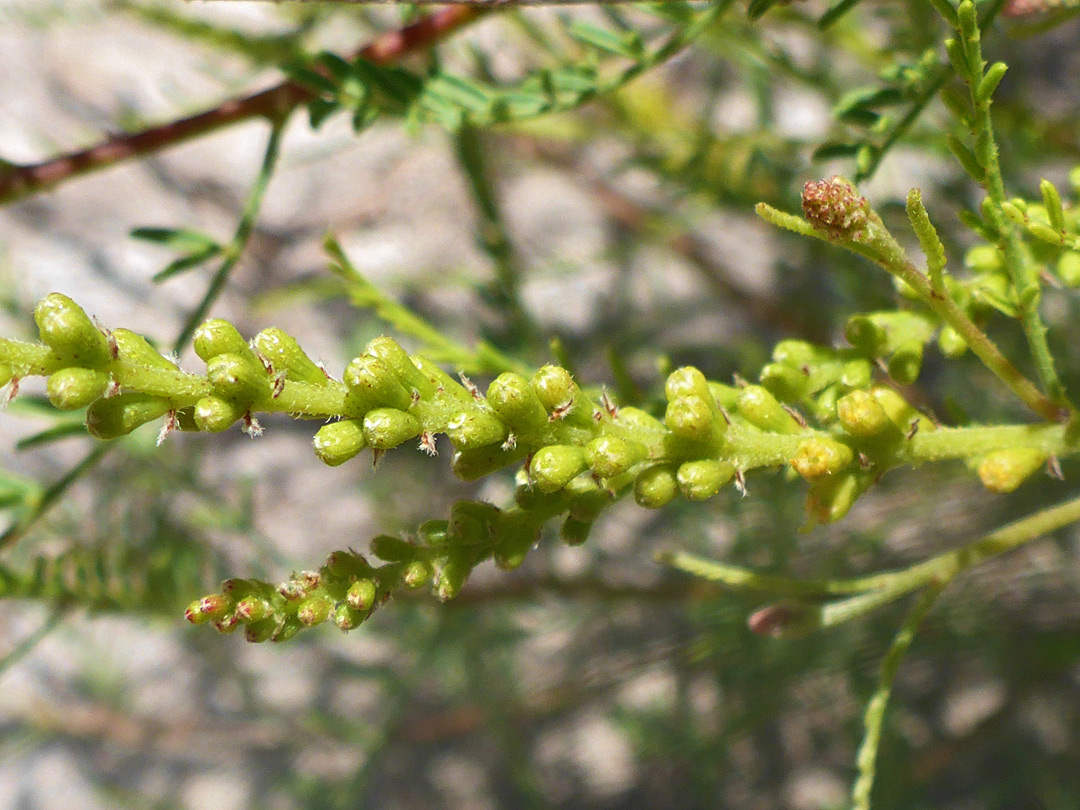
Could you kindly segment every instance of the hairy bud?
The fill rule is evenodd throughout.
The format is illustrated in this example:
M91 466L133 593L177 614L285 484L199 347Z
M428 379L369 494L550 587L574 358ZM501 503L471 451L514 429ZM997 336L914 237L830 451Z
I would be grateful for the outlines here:
M832 238L855 241L865 239L870 208L867 200L859 194L851 183L839 176L827 180L806 182L802 195L802 207L805 219L817 229L826 233Z

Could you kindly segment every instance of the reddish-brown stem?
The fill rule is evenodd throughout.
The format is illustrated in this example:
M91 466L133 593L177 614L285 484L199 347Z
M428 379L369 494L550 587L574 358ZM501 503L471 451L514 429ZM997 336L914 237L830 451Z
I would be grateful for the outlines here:
M244 97L230 99L205 112L133 133L113 136L91 147L34 164L5 166L0 165L0 206L56 185L74 177L111 166L122 161L157 151L177 143L216 131L239 122L255 118L277 119L314 98L314 91L294 81L285 81L270 88ZM458 6L438 10L400 29L381 34L356 53L377 64L391 64L406 54L434 44L482 15L484 8Z

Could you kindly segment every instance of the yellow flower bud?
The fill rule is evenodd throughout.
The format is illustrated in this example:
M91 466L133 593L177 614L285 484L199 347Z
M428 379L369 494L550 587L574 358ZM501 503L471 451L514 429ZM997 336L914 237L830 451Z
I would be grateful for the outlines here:
M793 468L804 478L810 481L837 473L852 463L854 455L852 451L847 445L826 437L814 437L804 441L799 445L791 462Z
M371 609L375 603L376 595L376 584L370 579L360 579L350 585L346 593L346 602L354 609L360 611L366 611Z
M676 370L669 375L665 383L665 394L669 402L682 397L693 395L708 401L712 398L708 382L700 370L694 367L686 366Z
M685 498L694 501L706 500L716 494L734 477L735 467L728 462L711 459L684 462L679 468L676 476L679 488Z
M836 404L837 417L848 433L856 437L865 438L882 435L888 432L896 433L896 427L875 397L866 390L854 390L838 400Z
M717 427L717 414L705 399L696 395L685 395L672 400L668 404L665 415L665 423L672 433L684 439L700 442L706 442L712 437Z
M906 435L912 428L913 423L917 424L917 430L928 431L936 429L936 425L927 417L919 412L898 393L893 389L883 385L871 387L870 392L882 407L891 420Z
M635 499L638 504L647 508L661 508L675 498L679 491L675 474L669 466L663 465L657 465L647 469L640 474L635 481L634 492Z
M812 521L825 524L837 521L846 515L858 497L867 487L871 479L866 475L856 471L848 470L835 475L826 476L812 481L807 495L806 510Z
M424 396L430 396L435 393L435 388L425 375L421 373L407 353L396 341L389 337L383 336L370 341L364 350L364 355L376 358L392 370L402 385L407 389L416 389Z
M222 319L210 319L201 324L195 331L192 337L194 351L203 361L208 362L217 355L228 353L245 357L254 362L256 358L248 343L231 323Z
M1008 493L1017 489L1023 481L1043 466L1047 458L1044 452L1035 448L1021 447L1000 450L989 454L980 461L977 471L981 481L986 488L997 493Z
M220 353L207 360L207 376L219 397L247 406L258 400L269 398L271 391L271 382L265 369L257 358L231 353Z
M525 378L512 372L505 372L497 377L490 385L487 392L487 401L498 418L510 426L515 432L524 433L536 430L547 422L547 412L536 393Z
M87 430L94 436L101 439L113 439L130 433L141 425L164 416L171 408L170 401L160 398L138 393L124 393L114 397L97 399L88 408L86 418Z
M362 421L358 420L343 420L324 425L313 437L313 445L317 457L329 466L339 466L359 454L366 445Z
M210 432L221 432L229 428L243 417L246 412L246 407L240 405L233 401L214 396L207 396L197 401L194 408L193 417L195 423L200 430Z
M108 385L109 379L107 374L89 369L76 367L72 367L58 370L47 379L47 392L50 402L60 410L75 410L85 407L103 395Z
M406 412L390 408L377 408L368 412L363 418L363 429L365 438L371 447L378 450L390 449L420 434L422 428L418 420Z
M645 457L645 449L618 437L606 435L598 437L587 444L584 449L585 460L592 471L602 478L610 478L623 473Z
M578 392L578 387L567 370L557 366L545 365L538 370L532 378L531 385L541 403L549 413L566 405L572 401Z
M737 402L738 413L754 426L769 432L790 434L800 432L803 428L799 423L778 401L768 390L761 386L749 385L740 390Z
M51 293L40 301L35 308L34 317L42 340L60 357L86 368L103 368L113 359L107 339L80 307L68 297L59 293Z
M257 334L253 340L254 349L265 358L277 374L283 374L287 380L301 382L314 385L326 385L329 381L325 372L307 356L295 339L280 329L268 328Z
M351 361L346 368L343 379L354 399L356 408L362 411L379 406L391 407L403 411L412 406L412 395L400 381L397 374L380 359L372 356L364 355Z
M549 493L562 489L575 477L587 468L586 462L581 448L567 445L553 445L542 448L535 453L530 464L530 472L537 486L542 492Z
M507 427L492 415L475 409L469 409L451 418L446 427L446 433L457 448L481 447L494 444L500 444L507 439L508 433Z

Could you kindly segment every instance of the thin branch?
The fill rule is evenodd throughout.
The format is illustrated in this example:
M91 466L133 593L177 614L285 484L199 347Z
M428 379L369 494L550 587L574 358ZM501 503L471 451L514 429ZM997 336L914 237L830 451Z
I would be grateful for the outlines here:
M0 206L60 184L74 177L109 167L117 163L151 153L184 141L214 132L241 122L257 118L276 120L315 97L314 91L294 81L286 81L252 95L230 99L207 111L133 133L113 136L91 147L34 164L0 167ZM408 53L433 45L483 15L484 8L460 6L438 10L405 27L379 35L355 54L380 65L396 62Z

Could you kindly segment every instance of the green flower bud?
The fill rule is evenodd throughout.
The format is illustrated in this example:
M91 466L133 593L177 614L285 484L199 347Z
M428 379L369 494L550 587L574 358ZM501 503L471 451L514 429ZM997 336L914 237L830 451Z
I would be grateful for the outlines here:
M622 426L632 430L662 434L666 432L664 424L651 415L644 411L633 407L623 407L618 410L617 422Z
M849 434L857 437L866 438L881 435L889 431L895 433L896 427L875 397L866 390L854 390L838 400L836 404L837 417Z
M728 462L711 459L684 462L679 468L676 477L680 491L686 499L694 501L705 500L715 495L734 477L735 467Z
M455 475L466 481L476 480L523 458L526 454L524 449L520 447L513 450L504 450L500 445L490 445L485 447L457 450L452 457L451 468Z
M1063 284L1071 288L1080 287L1080 251L1070 250L1062 253L1057 263L1056 268L1057 273Z
M849 466L853 460L853 452L847 445L826 437L815 437L803 441L798 447L791 464L799 475L810 481L837 473Z
M347 604L342 603L337 605L334 610L333 620L336 626L341 630L345 632L352 630L360 626L366 617L363 612L358 611Z
M391 408L376 408L365 415L363 421L363 430L366 441L373 448L379 450L389 449L419 435L422 429L419 421L410 414Z
M391 338L383 336L374 339L366 346L364 354L378 359L388 367L392 369L404 387L409 390L416 389L425 397L431 397L435 392L435 387L417 367L409 356L399 344Z
M568 514L575 519L584 522L590 523L594 522L603 510L612 503L614 495L609 491L594 485L593 489L576 494L568 509ZM586 477L580 477L567 488L568 493L575 482L583 480L592 480Z
M277 627L271 637L271 641L275 643L283 643L292 639L304 626L301 622L298 617L292 616L285 618Z
M814 365L820 361L821 349L806 341L789 339L778 342L773 350L772 357L774 361L799 369Z
M588 538L590 532L594 524L592 521L586 521L580 520L572 516L568 516L561 525L560 530L560 539L570 546L577 546L583 544Z
M980 461L977 470L978 476L985 487L991 491L1004 494L1014 491L1031 475L1043 466L1047 458L1044 452L1035 448L1021 447L1000 450L989 454Z
M669 402L688 396L697 396L708 402L712 398L708 383L701 371L694 367L686 366L676 370L669 375L665 383L665 395Z
M113 359L107 339L82 309L68 297L59 293L51 293L36 304L34 316L41 338L58 356L85 368L103 368Z
M246 407L240 405L235 402L214 396L208 396L198 400L195 405L193 415L194 422L200 430L210 432L222 432L230 427L242 418L246 412Z
M719 408L732 409L736 407L739 389L733 386L725 385L711 380L708 385L710 393L712 394L713 400Z
M257 334L252 342L256 351L266 359L277 374L284 374L287 380L322 386L328 383L329 379L323 369L311 360L292 336L277 328L268 328Z
M916 341L910 341L900 345L888 360L888 370L891 377L900 385L910 385L918 379L923 358L923 343Z
M211 319L206 321L197 328L192 337L194 351L203 361L208 362L215 356L228 353L244 357L253 362L258 361L247 342L232 324L222 319Z
M761 386L751 385L740 389L737 403L738 413L753 425L765 431L779 433L797 433L803 429L799 423L777 400L768 390Z
M968 347L966 342L954 328L949 325L944 325L938 335L937 340L939 348L943 354L947 357L953 358L961 356L965 353Z
M567 445L553 445L542 448L535 453L530 464L530 472L537 486L542 492L549 493L562 489L576 476L586 469L587 465L581 448Z
M913 422L918 424L917 430L934 430L937 426L928 418L919 412L912 406L896 391L886 386L880 385L871 388L870 392L882 407L894 424L906 434L911 430Z
M844 363L839 380L841 384L849 388L864 388L868 386L872 379L872 366L869 360L861 359L856 359Z
M377 406L391 407L403 411L412 406L412 396L399 379L397 374L388 365L378 358L365 355L351 361L346 368L343 379L345 384L359 400L358 407L364 411Z
M762 385L781 401L796 402L806 395L809 391L810 380L808 375L800 369L782 363L772 362L763 367L759 378Z
M141 425L164 416L171 408L169 400L138 393L123 393L113 397L97 399L89 406L86 416L87 430L94 436L100 439L113 439L130 433Z
M419 355L413 355L410 359L422 375L426 378L435 394L453 399L461 403L465 403L470 407L476 407L477 401L472 393L465 388L463 384L434 363Z
M220 397L246 406L256 401L270 397L271 383L264 366L255 358L233 353L222 353L211 357L207 362L207 376Z
M447 555L437 561L434 574L434 592L437 598L442 601L446 601L456 596L460 591L473 567L473 560L471 552L467 549L456 548L449 551Z
M449 533L449 522L445 520L429 520L422 524L418 530L418 536L421 541L428 546L438 546L443 545L447 542Z
M568 371L560 367L551 365L545 365L538 370L532 378L531 385L541 403L548 412L553 412L564 407L573 400L579 390Z
M197 624L202 624L208 621L215 621L224 618L233 607L233 600L223 594L211 594L191 603L185 611L185 616L190 623Z
M871 317L865 314L859 314L849 318L845 326L845 337L852 346L871 356L877 356L883 353L888 343L888 335L885 329Z
M366 446L362 420L342 420L324 425L313 437L313 445L317 457L330 467L339 466L359 454Z
M474 409L470 409L459 414L448 421L446 428L446 433L457 448L481 447L501 443L506 440L508 433L507 427L495 417L487 413Z
M245 638L248 643L262 643L271 640L281 625L278 617L270 616L259 621L250 623L245 626Z
M490 539L491 531L501 511L492 504L472 501L459 501L451 507L449 520L446 526L447 537L456 545L473 545L486 544Z
M867 476L858 472L849 470L836 475L825 476L812 481L807 495L806 510L812 521L825 524L837 521L846 515L858 497L867 487L871 479Z
M301 602L297 609L296 617L302 624L309 627L320 624L328 619L333 606L332 602L324 596L313 596Z
M512 372L505 372L497 377L489 386L486 397L487 401L498 418L507 424L517 433L529 433L538 429L547 422L548 416L541 401L525 378Z
M634 492L635 500L640 505L647 508L661 508L675 498L678 493L678 486L676 477L671 468L665 465L656 465L645 470L635 479Z
M431 579L433 573L431 568L425 561L415 560L408 564L402 577L402 580L405 586L412 589L417 589L427 584Z
M47 392L50 402L60 410L75 410L85 407L103 395L108 385L109 377L105 373L78 367L71 367L58 370L47 379Z
M166 358L143 336L126 329L119 328L112 331L112 338L117 348L118 356L128 363L166 369L172 371L178 371L178 366Z
M537 544L540 534L540 528L534 516L520 511L509 510L501 513L496 524L494 536L495 546L493 554L496 564L504 570L511 570L521 565L529 551Z
M380 535L372 539L370 546L372 554L387 562L408 562L414 559L418 548L411 543L399 537L391 535Z
M264 619L272 613L272 607L267 600L254 596L247 596L237 602L235 613L239 620L246 623L258 622Z
M360 579L350 585L346 593L346 602L353 608L358 611L368 611L374 606L377 593L376 584L370 579Z
M639 445L614 436L604 435L591 441L584 447L584 457L590 469L601 478L609 478L622 474L645 457L645 449Z
M665 415L665 423L672 433L681 438L704 443L709 440L718 426L714 410L705 399L696 395L687 395L671 400L668 404Z

